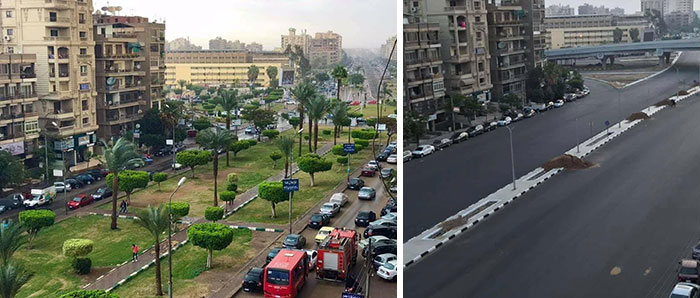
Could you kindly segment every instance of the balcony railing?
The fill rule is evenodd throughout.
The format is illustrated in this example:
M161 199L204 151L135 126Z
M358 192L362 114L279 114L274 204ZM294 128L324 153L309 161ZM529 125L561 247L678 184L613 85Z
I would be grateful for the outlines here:
M0 101L11 100L16 99L35 98L38 96L36 92L33 93L23 94L2 95L0 95Z
M69 23L70 23L70 18L66 17L45 17L45 21L48 22Z
M45 39L43 40L48 41L70 41L70 37L68 36L48 36L43 38Z

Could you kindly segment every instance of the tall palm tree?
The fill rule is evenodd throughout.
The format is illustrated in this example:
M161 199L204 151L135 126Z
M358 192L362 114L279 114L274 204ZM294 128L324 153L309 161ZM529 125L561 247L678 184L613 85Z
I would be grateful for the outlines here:
M277 67L273 66L271 66L266 69L266 71L267 75L270 81L270 86L276 87L277 85L277 81L274 79L276 79L278 74L278 70Z
M285 178L289 178L288 171L289 173L290 160L293 154L294 140L293 136L281 136L277 141L277 145L281 152L281 153L285 159Z
M163 296L161 274L160 251L160 237L167 232L168 226L170 224L169 215L166 208L165 209L163 204L155 208L150 205L145 209L138 210L136 214L136 224L144 228L150 233L154 240L155 262L155 280L156 296Z
M330 101L326 99L326 97L322 95L317 95L311 99L308 106L309 119L312 120L314 133L313 135L314 143L314 153L317 149L318 135L318 130L319 122L327 113L330 107Z
M23 286L32 278L34 274L25 270L23 266L18 263L12 262L0 265L0 297L5 298L14 298L21 288Z
M180 90L184 92L184 87L187 83L187 81L185 80L178 80L177 83L180 87Z
M19 248L24 242L22 238L23 229L19 224L15 224L11 223L8 227L0 229L0 264L7 264L12 256Z
M347 116L348 108L349 106L347 102L339 101L336 100L332 102L329 112L333 115L334 131L334 145L337 144L337 140L338 134L342 127L342 122Z
M304 114L307 102L315 95L316 90L312 83L306 80L297 85L291 90L292 94L296 99L299 104L298 105L297 109L299 113L300 120L299 129L303 129L304 118ZM302 144L301 139L301 135L300 133L299 150L299 156L301 156L302 152L301 148ZM308 128L311 129L311 127ZM308 149L311 150L311 148Z
M347 71L344 66L340 65L339 65L335 67L331 73L331 75L337 82L337 95L336 99L339 100L341 86L342 84L342 80L348 77L348 75Z
M234 89L232 90L221 90L219 91L221 98L221 106L224 111L226 111L226 130L230 132L231 116L232 112L238 105L238 91ZM228 167L230 166L229 159L229 152L227 149L226 154L226 166Z
M253 65L251 65L248 69L247 76L250 83L251 91L254 87L254 84L259 74L259 69L257 66Z
M128 165L141 160L141 156L138 152L135 144L124 138L120 138L105 145L104 155L98 159L102 164L113 176L113 183L112 187L113 192L112 199L112 214L111 229L117 229L117 209L118 187L118 176L120 171L124 169Z
M161 120L165 123L171 132L173 140L175 139L174 130L176 126L179 119L183 117L182 112L183 101L166 101L162 106L160 113Z
M222 150L227 150L231 142L235 141L235 136L230 131L221 129L217 127L212 127L199 132L197 138L199 143L205 148L213 151L213 164L214 186L214 206L218 206L217 193L218 181L218 152Z

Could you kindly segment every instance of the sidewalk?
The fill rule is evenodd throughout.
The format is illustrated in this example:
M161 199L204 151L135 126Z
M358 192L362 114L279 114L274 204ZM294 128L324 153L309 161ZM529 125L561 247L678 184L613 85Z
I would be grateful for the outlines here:
M457 129L454 131L436 131L440 134L428 134L420 139L420 144L432 144L436 140L440 140L446 138L450 138L454 134L458 132L463 132L467 130L470 126L465 126L467 127L461 129ZM486 123L496 121L503 115L499 112L493 112L495 113L490 113L485 116L479 116L474 120L470 120L471 126ZM410 143L406 143L404 150L414 150L417 146L414 141L415 140L410 140Z

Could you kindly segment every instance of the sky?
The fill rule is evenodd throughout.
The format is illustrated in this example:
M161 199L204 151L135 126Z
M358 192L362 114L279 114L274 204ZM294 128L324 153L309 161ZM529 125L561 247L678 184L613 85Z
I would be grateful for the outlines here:
M180 37L189 37L190 41L208 49L208 41L218 36L230 40L239 40L246 43L257 42L263 45L265 50L272 50L276 47L280 47L280 35L287 34L290 27L297 28L297 35L303 28L310 34L331 30L341 35L343 39L343 48L377 48L397 32L397 1L393 0L199 0L195 1L175 0L93 0L94 9L98 10L107 5L123 7L119 15L137 15L166 22L166 39L170 40Z
M547 6L555 4L559 4L568 5L577 9L579 5L586 3L596 6L600 6L602 5L609 8L619 7L625 9L625 14L631 14L641 10L641 0L619 0L615 1L605 0L545 0L545 5ZM694 0L694 6L693 6L695 10L700 10L700 0Z

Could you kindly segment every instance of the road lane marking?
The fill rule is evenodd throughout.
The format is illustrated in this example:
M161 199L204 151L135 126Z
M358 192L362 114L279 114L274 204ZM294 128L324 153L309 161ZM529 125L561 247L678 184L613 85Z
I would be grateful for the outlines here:
M649 267L644 271L643 276L647 276L651 271L651 267Z
M620 274L622 270L620 267L616 266L611 269L610 274L612 276L616 276Z

